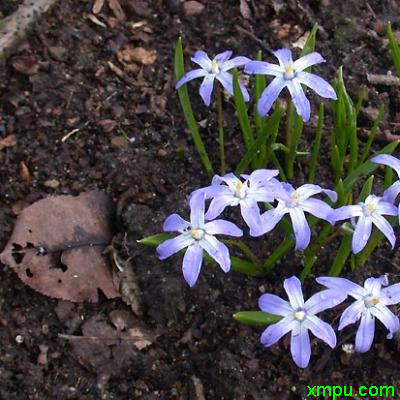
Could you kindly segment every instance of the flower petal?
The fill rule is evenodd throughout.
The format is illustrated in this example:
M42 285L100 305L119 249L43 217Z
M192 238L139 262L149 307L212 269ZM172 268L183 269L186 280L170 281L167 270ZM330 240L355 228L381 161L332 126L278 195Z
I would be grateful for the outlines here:
M390 339L394 336L392 335L397 332L400 328L400 323L398 317L389 310L385 305L379 303L370 309L372 315L380 320L385 326L389 331L387 338Z
M229 221L219 219L206 223L205 226L206 232L212 235L221 234L228 235L236 237L240 237L243 235L243 231L240 229L233 223Z
M246 65L251 61L249 58L242 56L237 56L239 57L234 57L234 58L228 61L223 62L221 66L221 70L224 71L228 71L234 68L240 67Z
M257 203L250 200L242 200L240 203L241 216L242 216L245 222L250 229L250 236L261 236L261 218L259 206L258 207Z
M201 85L200 86L199 93L203 100L206 105L209 106L211 102L211 95L213 90L214 80L214 75L210 74L205 76Z
M304 324L300 324L292 331L291 340L291 351L292 357L297 366L301 368L305 368L308 366L311 355L311 348L309 336L308 331Z
M390 167L394 169L396 172L399 178L400 178L400 160L395 157L391 155L385 154L380 154L370 159L372 162L382 164Z
M304 300L300 281L297 277L293 276L292 277L285 279L283 284L291 305L294 310L296 310L299 308L303 308L304 306Z
M338 277L319 277L315 279L318 283L330 289L335 289L343 292L357 299L359 299L363 297L364 292L364 288L351 281L347 279Z
M216 78L222 85L228 93L232 95L234 94L233 83L233 77L230 73L222 71L215 76ZM239 84L244 100L245 101L249 101L249 94L246 88L243 83L239 80Z
M201 192L197 192L199 193L194 193L190 199L190 219L192 228L202 228L204 224L205 199L205 193Z
M203 259L203 249L197 244L199 243L195 243L188 247L185 253L183 260L183 274L184 278L191 288L195 284L198 278L200 271Z
M345 327L358 321L361 317L362 312L365 310L365 304L363 299L356 301L344 310L341 316L339 324L338 330L341 330L345 328Z
M324 189L318 185L314 184L305 184L296 189L296 195L297 193L300 197L300 198L304 200L319 193L324 192ZM336 192L331 191L334 193Z
M234 187L240 180L235 174L231 173L228 173L223 176L215 175L212 180L212 185L216 185L218 184L225 183L231 187L231 186Z
M307 315L307 316L303 323L306 328L311 330L312 334L323 341L327 344L333 349L336 345L336 335L334 331L330 325L314 315Z
M274 209L266 211L265 213L261 215L261 221L260 234L256 236L258 236L271 231L277 225L284 215L288 212L288 208L281 206L278 203L278 207Z
M358 219L353 235L352 242L352 250L354 254L358 253L364 248L368 241L371 235L372 227L372 218L361 215Z
M322 55L317 52L312 52L298 59L293 63L293 67L296 72L299 72L313 65L327 61L322 57Z
M286 334L290 331L294 329L298 325L298 321L294 320L293 316L289 316L282 319L278 322L274 324L268 326L264 331L261 336L261 342L264 346L268 347L274 344L282 338Z
M257 110L261 117L267 115L273 104L279 95L282 90L286 85L286 81L281 77L275 77L272 81L264 90L257 104Z
M286 81L287 86L291 95L293 103L295 106L297 114L301 116L305 122L310 119L310 103L308 99L307 99L300 83L293 80L290 81Z
M210 71L212 66L211 61L209 57L204 51L200 50L197 50L193 57L191 57L191 60L199 65L204 69L208 71Z
M278 59L281 67L285 68L287 66L292 64L293 63L292 56L292 52L288 49L280 49L278 50L273 52L273 53Z
M362 207L359 205L351 205L347 206L343 206L339 208L335 209L333 209L332 213L329 217L330 221L334 222L351 218L355 217L359 217L364 214L363 213Z
M250 62L246 64L244 71L246 73L251 74L268 75L272 75L278 77L283 77L284 70L280 66L266 62L260 61L250 61Z
M199 241L200 246L219 264L221 268L224 272L229 272L231 263L229 252L229 250L226 245L218 240L213 236L206 233L203 239Z
M188 72L176 83L175 88L178 89L184 84L194 79L208 75L208 72L203 69L196 69Z
M333 289L326 289L328 290L323 290L315 294L311 297L305 302L305 307L307 311L307 314L314 315L327 309L334 307L339 304L343 302L347 297L347 293L341 290Z
M323 201L318 199L313 199L311 198L300 202L299 205L303 210L304 211L309 213L317 217L317 218L326 220L330 221L330 216L332 215L333 209L327 204Z
M232 51L228 50L227 50L223 52L218 54L214 57L215 61L218 61L216 62L221 63L225 61L229 60L232 55Z
M268 313L285 317L289 314L293 315L293 309L288 302L275 295L267 293L269 294L264 294L259 298L258 305L261 310Z
M174 238L166 240L157 247L156 250L159 256L160 261L161 260L165 259L181 250L182 249L191 245L195 240L188 235L183 235L183 234Z
M306 218L303 210L299 207L293 207L289 208L289 212L292 222L293 229L296 240L295 250L304 250L309 244L311 236L311 231Z
M391 305L396 304L400 302L400 283L399 283L392 285L385 288L381 289L380 294L380 298L382 303L386 305Z
M383 197L378 202L375 207L375 212L383 215L387 215L396 216L398 213L398 209L393 203L386 200L385 201ZM386 196L390 196L389 192ZM400 184L400 181L397 182Z
M212 220L219 216L224 210L227 206L231 206L232 205L234 200L235 200L233 195L232 193L228 193L225 195L218 195L213 198L205 215L206 220Z
M257 185L257 186L262 185L269 183L272 178L278 175L279 175L279 170L275 169L258 169L251 173L248 179L250 183L250 186Z
M395 181L390 187L385 190L383 194L382 199L385 202L391 203L393 204L394 203L396 198L400 192L400 181Z
M166 232L178 231L181 232L188 228L191 225L181 217L178 214L174 213L167 217L167 218L164 222L163 226L163 230Z
M381 276L377 278L371 277L366 279L364 283L364 288L366 293L379 298L381 290L381 286L385 286L388 285L388 279L386 275L381 275Z
M356 352L363 353L368 351L371 347L373 341L375 329L375 320L367 307L362 314L361 319L360 325L357 331L356 335L355 344L355 348Z
M296 80L303 84L304 84L313 90L319 95L325 98L328 98L336 100L337 96L335 91L333 87L326 81L318 76L304 71L297 73Z
M380 215L374 213L371 215L372 221L376 226L385 236L389 241L393 249L395 245L396 239L396 237L393 229L391 225L385 218Z

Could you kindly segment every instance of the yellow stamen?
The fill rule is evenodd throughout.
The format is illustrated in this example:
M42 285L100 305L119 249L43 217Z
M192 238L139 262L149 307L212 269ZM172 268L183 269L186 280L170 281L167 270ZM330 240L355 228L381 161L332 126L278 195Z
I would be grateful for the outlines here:
M291 196L291 198L294 203L298 202L299 198L300 197L298 193L294 192Z
M373 204L368 204L366 207L367 211L369 212L373 212L375 209L375 205Z
M285 67L285 72L288 74L292 74L294 72L293 67L292 65L289 65Z
M219 73L219 67L218 63L214 58L211 63L211 67L212 73Z
M191 233L192 237L196 240L199 240L203 238L204 234L204 230L200 229L192 229Z
M302 310L301 310L294 312L294 316L296 320L301 321L305 318L306 313Z

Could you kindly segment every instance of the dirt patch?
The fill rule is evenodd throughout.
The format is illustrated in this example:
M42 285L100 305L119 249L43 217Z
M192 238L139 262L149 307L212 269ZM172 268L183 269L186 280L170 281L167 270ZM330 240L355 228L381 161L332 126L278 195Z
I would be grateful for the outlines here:
M71 350L70 340L58 335L90 336L83 324L100 315L105 325L114 310L131 311L121 300L108 300L100 294L99 304L82 303L75 306L42 296L22 284L14 272L5 266L0 268L0 397L10 399L179 399L200 398L203 392L206 399L303 399L308 393L306 385L399 385L398 343L385 339L384 329L378 328L374 349L364 355L349 355L341 350L342 344L353 341L351 327L339 336L338 347L332 351L315 341L311 366L305 371L297 369L291 361L287 341L266 350L259 343L260 330L239 325L230 317L237 310L256 309L258 296L266 290L282 295L282 278L300 272L295 257L283 261L270 277L260 280L221 272L206 265L195 287L189 291L182 277L179 256L160 263L152 250L140 247L135 240L160 231L163 219L171 212L186 213L184 198L192 189L208 184L179 110L172 72L174 43L179 36L183 36L186 60L200 47L214 54L227 49L252 58L261 46L270 59L269 50L300 43L316 21L321 27L316 47L329 62L314 70L330 80L341 64L351 93L355 99L361 84L367 83L367 73L386 73L392 66L384 34L385 23L392 18L395 31L399 13L396 1L342 2L250 1L244 17L238 1L200 1L206 7L189 16L180 1L121 1L125 20L119 20L106 1L99 13L93 15L92 2L65 0L37 25L33 34L0 70L0 140L15 134L15 143L0 149L0 246L1 250L10 236L16 217L26 205L52 194L75 194L94 189L108 191L119 209L114 230L126 235L126 253L143 295L143 323L148 330L157 332L150 346L130 351L117 375L98 367L113 344L98 347L90 361ZM369 85L366 106L375 109L384 103L387 111L383 126L395 133L400 121L398 88ZM361 282L368 273L398 274L398 257L384 248L373 257L368 267L350 276ZM217 164L215 121L190 85L196 117L204 122L202 130L213 161ZM232 118L227 127L227 151L230 167L236 162L240 141L237 124ZM329 186L332 179L328 153L320 161L320 181ZM125 57L124 49L142 48L141 53L151 55L152 64ZM14 67L21 58L30 60L35 67L30 74ZM309 148L315 123L314 118L307 126L302 148ZM324 271L324 260L332 259L334 249L328 249L314 271ZM362 110L361 127L371 127L370 112ZM305 164L298 163L296 181L302 183ZM1 12L8 13L15 2L7 1L0 6ZM316 290L316 284L309 280L304 287L309 294ZM331 321L335 314L327 312L326 319ZM318 106L315 101L312 107L314 117ZM328 141L328 126L323 134ZM232 112L228 102L226 112Z

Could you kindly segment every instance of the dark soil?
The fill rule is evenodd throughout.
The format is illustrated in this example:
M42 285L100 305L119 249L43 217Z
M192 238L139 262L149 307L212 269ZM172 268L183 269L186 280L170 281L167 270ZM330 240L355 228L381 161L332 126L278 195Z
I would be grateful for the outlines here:
M231 48L235 53L254 57L259 47L272 59L267 50L291 46L317 23L321 26L316 48L329 62L314 69L328 80L342 64L351 96L356 98L361 85L367 83L366 73L384 74L393 68L384 34L386 22L392 20L395 31L400 14L396 0L345 1L249 1L253 19L242 18L238 1L202 1L206 8L198 15L186 16L179 0L120 1L128 19L120 24L106 4L98 18L115 27L102 28L88 19L93 1L64 0L44 18L30 37L0 70L0 140L15 134L17 144L0 150L0 250L10 236L17 215L24 206L49 195L75 194L95 188L107 191L118 205L115 232L126 232L130 262L138 277L144 304L143 323L158 336L150 346L139 352L114 343L112 360L109 346L103 343L79 347L57 334L81 335L83 323L93 317L107 319L113 311L130 310L122 301L101 299L98 304L83 303L74 305L42 296L23 284L7 266L0 267L0 399L203 399L202 392L207 399L303 399L308 394L307 385L393 385L400 389L400 365L397 340L386 340L383 327L379 326L373 350L363 355L350 355L342 351L342 344L354 341L354 326L338 335L338 347L332 351L319 341L313 342L313 355L309 368L300 371L291 361L287 339L267 350L259 344L260 329L239 325L231 318L235 311L257 309L258 296L265 291L283 295L282 279L301 271L300 258L284 259L268 278L262 279L247 278L233 273L225 275L217 268L205 266L194 289L188 288L182 277L179 255L160 263L153 250L138 246L136 239L161 231L163 219L173 211L186 216L185 199L192 189L209 184L184 124L173 83L173 54L175 40L182 35L188 67L189 56L201 48L213 54ZM371 125L371 117L381 103L387 107L383 127L395 134L400 122L398 87L369 86L360 125L368 129ZM389 273L391 277L398 275L399 259L385 244L366 268L347 275L360 282L369 274ZM194 84L190 88L197 118L203 121L203 134L217 166L215 117L201 104ZM156 51L157 59L153 65L120 65L116 52L128 44ZM229 122L227 130L227 160L234 165L240 144L237 125ZM328 153L321 157L318 183L329 185L332 179ZM318 102L313 102L313 120L307 124L303 147L308 149L314 130ZM327 249L314 271L318 274L327 272L325 263L334 259L334 248ZM15 1L1 1L0 12L6 15L14 10ZM297 183L302 183L307 160L297 166ZM124 80L111 71L109 62L125 71ZM304 286L308 295L319 289L310 279ZM338 314L327 312L325 318L330 322ZM326 141L329 137L329 125L324 132ZM61 138L72 132L64 143Z

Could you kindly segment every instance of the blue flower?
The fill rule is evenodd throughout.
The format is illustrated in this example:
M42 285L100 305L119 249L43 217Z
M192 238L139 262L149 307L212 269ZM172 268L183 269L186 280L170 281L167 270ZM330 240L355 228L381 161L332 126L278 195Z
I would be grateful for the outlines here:
M305 216L305 211L319 218L331 221L327 218L332 214L332 208L322 200L310 198L310 197L320 193L325 193L332 201L336 201L338 195L334 191L321 188L320 186L312 184L305 184L295 190L290 183L282 183L282 190L278 192L276 196L278 204L276 208L266 211L261 217L261 224L255 236L258 236L268 232L275 228L275 227L285 214L289 213L291 219L296 240L295 250L304 250L309 244L311 236L311 231Z
M335 91L331 85L317 75L304 71L308 67L326 61L319 53L315 52L306 55L293 62L291 50L286 49L281 49L274 52L279 61L279 65L269 63L260 61L252 61L246 64L244 72L252 74L272 75L276 76L263 92L258 102L258 111L261 116L265 116L268 112L284 87L288 88L297 112L306 122L310 119L310 104L303 91L302 84L309 87L322 97L333 99L337 99Z
M228 71L236 67L239 67L244 65L251 60L246 57L241 56L230 59L233 51L226 51L215 56L215 57L212 61L204 51L198 50L191 59L194 62L198 64L201 68L187 72L176 84L176 89L178 89L184 84L192 80L200 77L204 77L203 81L198 92L206 105L209 106L211 101L211 96L213 89L215 79L217 79L227 91L229 93L233 96L233 76ZM239 81L239 84L245 101L249 101L249 94L243 83Z
M393 216L398 214L397 207L392 204L389 200L392 192L385 191L383 198L375 195L369 195L365 200L365 201L355 205L344 206L334 210L328 219L333 223L340 220L358 218L357 222L354 224L355 228L352 240L352 250L354 254L359 253L366 245L371 235L373 224L386 236L392 247L394 247L396 239L394 231L390 223L381 215L389 215Z
M161 260L166 258L187 247L183 260L183 275L188 284L192 287L197 281L200 271L203 259L203 251L205 250L220 266L224 272L229 272L231 263L228 247L213 236L217 234L223 234L238 237L242 236L243 232L234 224L225 220L216 220L205 223L204 215L205 197L204 193L197 193L190 198L190 222L185 221L177 214L170 215L165 221L162 229L167 232L176 231L180 233L177 237L165 241L159 245L156 249Z
M284 287L290 302L284 300L277 296L272 294L264 294L259 299L259 308L265 312L283 317L280 321L267 327L261 337L261 343L267 347L272 345L289 332L291 332L291 351L292 357L297 366L301 368L306 368L309 362L311 354L311 349L309 335L309 330L317 337L325 342L333 349L336 345L336 337L335 333L330 325L314 315L343 302L347 295L343 291L335 290L324 290L315 294L308 300L304 302L300 280L294 276L284 280Z
M367 352L371 347L373 341L375 329L375 318L378 318L386 327L389 331L388 338L392 338L394 333L400 329L399 318L391 312L387 306L400 303L400 284L391 285L386 288L382 289L381 285L388 286L388 280L386 276L382 276L378 278L371 277L365 280L364 288L344 278L332 277L321 277L316 279L317 282L332 290L340 290L357 300L351 305L345 309L340 319L339 330L341 330L347 326L361 320L356 334L355 345L355 350L360 353Z

